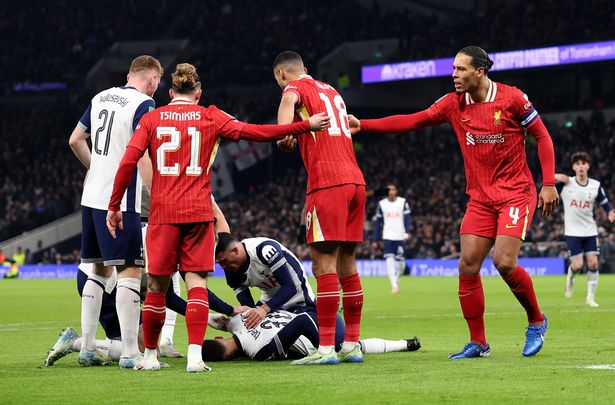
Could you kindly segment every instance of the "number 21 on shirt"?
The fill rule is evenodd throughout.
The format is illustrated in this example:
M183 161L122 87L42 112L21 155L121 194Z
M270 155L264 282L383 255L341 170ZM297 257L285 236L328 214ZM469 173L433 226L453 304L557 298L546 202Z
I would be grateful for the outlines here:
M165 161L167 153L178 151L181 146L181 133L176 127L157 127L156 137L160 140L164 137L170 137L170 140L161 144L156 151L157 155L157 169L161 175L172 176L180 176L180 164L177 162L172 165L167 165ZM202 167L198 164L200 163L201 143L201 134L196 127L188 127L187 132L190 137L190 163L186 168L185 173L190 176L200 176L202 173Z
M334 96L332 101L326 94L320 92L319 96L325 105L327 112L327 114L330 118L330 124L327 129L329 136L341 136L342 132L347 138L351 138L351 134L348 120L346 107L342 98L339 94Z

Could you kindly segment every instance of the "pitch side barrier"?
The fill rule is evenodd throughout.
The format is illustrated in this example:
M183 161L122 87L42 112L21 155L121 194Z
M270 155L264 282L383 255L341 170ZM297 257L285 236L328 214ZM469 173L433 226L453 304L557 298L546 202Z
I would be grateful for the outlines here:
M458 276L458 260L432 259L407 259L406 264L411 276ZM73 264L65 265L26 265L20 266L20 278L27 279L57 279L76 278L77 265ZM565 258L520 258L519 263L533 276L560 275L565 273ZM387 276L386 264L385 260L376 259L374 260L357 260L357 268L361 276ZM481 276L494 276L499 274L494 266L491 259L486 259L481 270ZM308 275L312 275L312 261L302 261L303 265ZM225 274L217 264L212 276L221 277ZM0 279L7 273L9 267L0 267Z

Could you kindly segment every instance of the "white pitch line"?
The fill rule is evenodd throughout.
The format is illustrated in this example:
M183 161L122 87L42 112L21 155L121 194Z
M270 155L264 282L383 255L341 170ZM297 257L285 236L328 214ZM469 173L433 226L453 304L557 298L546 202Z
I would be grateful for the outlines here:
M387 319L410 318L418 318L441 317L461 317L462 315L458 313L457 314L447 313L446 314L442 313L438 314L429 313L425 313L422 315L409 314L391 315L383 315L373 317L376 319ZM601 309L597 311L585 310L561 310L554 313L561 314L576 314L580 313L587 314L592 314L600 312L615 312L615 309ZM516 315L524 313L521 310L517 312L487 312L483 315L489 316L498 315Z
M597 365L577 366L575 368L587 369L598 370L615 370L615 364L595 364Z
M47 327L31 328L10 328L4 329L0 328L0 333L5 332L25 331L47 330L57 330L61 327L55 326L51 327Z
M57 320L43 321L35 322L13 323L3 323L5 324L0 323L0 328L14 326L36 325L44 324L57 323L63 323L67 322L72 323L79 321L80 320L76 320L72 319L74 320Z

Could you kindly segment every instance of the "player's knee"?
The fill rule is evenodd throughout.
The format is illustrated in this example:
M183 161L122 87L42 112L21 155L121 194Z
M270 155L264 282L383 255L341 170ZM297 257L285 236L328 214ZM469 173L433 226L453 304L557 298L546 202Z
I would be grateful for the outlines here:
M474 260L470 257L466 257L462 255L459 261L459 271L460 275L465 275L463 276L471 275L475 275L480 273L482 262L478 260Z
M496 268L501 275L506 275L511 273L515 269L517 265L517 261L515 257L507 256L494 256L493 263Z

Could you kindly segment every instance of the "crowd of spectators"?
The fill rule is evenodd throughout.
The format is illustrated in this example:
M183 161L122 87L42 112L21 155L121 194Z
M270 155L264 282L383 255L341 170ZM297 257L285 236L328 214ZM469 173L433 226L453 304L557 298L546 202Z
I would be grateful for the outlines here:
M145 0L112 0L104 2L77 2L70 0L60 0L50 3L43 0L32 0L25 6L17 2L7 2L0 10L0 41L3 51L0 55L0 78L14 82L35 82L79 79L115 41L190 38L191 44L190 59L194 61L208 84L260 84L271 80L271 61L276 54L285 49L301 50L308 66L315 67L319 59L344 42L400 37L399 51L391 57L403 60L449 56L469 43L480 44L489 51L607 39L611 39L615 22L615 8L610 0L553 0L529 3L521 1L487 2L468 12L427 13L405 8L389 8L374 0L371 4L357 0L294 2L256 0L238 3L227 0L214 5L195 0L185 0L180 4L166 0L153 3ZM19 46L15 46L14 36L19 35Z
M72 158L67 140L71 129L76 121L72 121L72 127L66 126L66 111L62 108L45 107L23 109L3 108L0 113L0 241L4 240L47 223L75 211L79 205L83 179L85 171L76 158Z
M522 2L485 2L486 6L448 18L386 8L376 1L369 3L353 0L295 3L261 0L240 3L227 1L210 6L196 0L176 3L164 0L153 5L143 0L113 0L104 3L61 0L52 3L34 0L26 6L11 1L0 8L0 43L4 44L0 60L0 82L6 95L15 82L79 81L114 41L166 38L191 38L190 59L196 64L206 85L204 104L212 103L243 120L262 123L273 118L279 95L271 75L271 60L280 50L299 49L309 67L315 67L319 59L345 41L400 37L400 50L392 57L405 60L451 55L467 43L478 43L490 51L612 38L615 25L615 10L609 0ZM3 108L0 113L0 242L75 211L79 206L84 169L71 153L66 140L79 115L65 98L51 106ZM430 130L428 143L423 136L357 137L357 156L371 190L389 181L397 182L401 194L409 199L413 212L412 236L408 248L410 257L457 257L459 250L457 230L465 207L463 163L455 139L448 129ZM241 236L260 234L276 237L305 257L305 247L295 241L305 188L305 172L298 166L281 174L274 181L255 185L251 192L222 204L234 230ZM615 126L597 113L589 120L578 119L571 128L551 128L557 147L558 170L570 173L569 154L576 150L587 150L595 159L590 175L603 181L606 188L615 187L615 178L607 163L613 162ZM561 208L552 219L535 218L524 254L562 254L563 221ZM237 95L219 88L223 85L260 85L271 83L271 90L257 95ZM382 247L367 242L360 247L361 257L379 256ZM366 228L369 237L377 196L368 200ZM534 174L539 172L537 155L531 143L527 150ZM603 239L611 229L598 212ZM48 252L50 262L57 259L55 252ZM15 34L19 36L19 47L14 44Z

